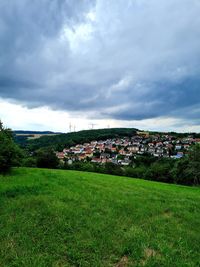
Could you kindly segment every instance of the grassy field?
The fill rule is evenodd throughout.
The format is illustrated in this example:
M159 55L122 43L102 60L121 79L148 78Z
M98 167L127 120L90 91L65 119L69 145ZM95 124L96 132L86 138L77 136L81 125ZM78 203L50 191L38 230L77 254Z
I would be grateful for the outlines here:
M20 168L14 170L10 176L0 176L0 266L30 267L65 266L121 267L136 266L167 266L171 267L180 266L200 266L200 188L193 188L159 183L100 174L54 170Z

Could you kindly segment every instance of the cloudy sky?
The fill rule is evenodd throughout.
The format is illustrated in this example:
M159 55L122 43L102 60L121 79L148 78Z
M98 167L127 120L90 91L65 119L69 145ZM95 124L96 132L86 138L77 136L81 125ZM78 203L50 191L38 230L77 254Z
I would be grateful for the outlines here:
M200 0L61 0L22 0L18 1L8 0L0 0L0 117L6 125L15 129L69 131L69 124L76 125L76 130L83 129L88 129L93 123L95 128L110 127L137 127L143 129L159 130L200 131Z

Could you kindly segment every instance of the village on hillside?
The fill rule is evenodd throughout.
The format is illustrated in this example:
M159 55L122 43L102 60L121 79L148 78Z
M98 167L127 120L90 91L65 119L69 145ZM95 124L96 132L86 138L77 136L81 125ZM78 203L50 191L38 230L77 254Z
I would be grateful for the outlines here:
M98 141L94 139L91 143L78 144L75 146L69 148L65 148L62 152L56 152L57 157L61 160L71 164L75 161L90 161L93 163L97 163L102 164L107 162L111 162L118 165L122 165L127 166L131 163L131 159L135 158L140 155L150 155L156 157L161 157L178 159L184 157L185 154L187 154L191 146L196 143L200 143L200 138L194 138L193 135L189 135L183 138L178 138L172 135L168 134L152 134L148 132L137 132L137 134L130 137L108 139L103 141L103 140Z

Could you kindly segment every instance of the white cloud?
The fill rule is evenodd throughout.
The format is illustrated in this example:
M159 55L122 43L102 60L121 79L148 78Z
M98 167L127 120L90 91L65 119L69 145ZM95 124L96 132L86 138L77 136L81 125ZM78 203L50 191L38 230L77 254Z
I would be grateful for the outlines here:
M137 121L131 120L133 121L117 120L110 119L94 120L89 119L83 114L75 114L62 111L58 111L52 110L47 107L43 107L30 109L17 103L14 103L0 99L0 118L4 123L6 127L9 127L15 130L38 130L43 131L47 130L65 132L69 132L69 125L72 124L72 131L74 130L74 126L76 131L83 130L91 129L93 124L96 129L100 128L117 127L131 127L140 129L144 130L165 131L178 131L185 132L200 131L200 126L185 124L184 120L177 119L171 118L163 118L149 119ZM176 125L179 124L179 127Z

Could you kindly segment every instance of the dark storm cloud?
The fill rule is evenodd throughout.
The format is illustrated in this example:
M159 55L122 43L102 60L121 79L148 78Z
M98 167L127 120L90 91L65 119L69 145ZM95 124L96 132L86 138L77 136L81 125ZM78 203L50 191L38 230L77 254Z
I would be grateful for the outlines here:
M113 118L123 120L138 120L163 116L176 117L197 120L200 113L200 82L199 78L200 70L200 2L196 0L146 0L112 1L100 0L92 1L54 0L40 0L30 1L26 0L14 1L10 0L6 1L0 0L0 96L21 101L30 107L46 105L54 109L61 109L69 111L83 112L89 116L97 118Z
M112 113L111 111L111 116L121 120L131 120L135 119L137 120L153 118L160 116L166 116L183 118L188 119L198 119L199 115L200 107L199 103L200 97L200 78L189 78L176 82L170 82L166 81L158 82L154 84L148 84L142 85L146 88L149 88L145 94L136 96L137 100L132 103L129 100L129 105L124 109L119 110ZM130 99L134 99L134 90L133 95L129 94Z

